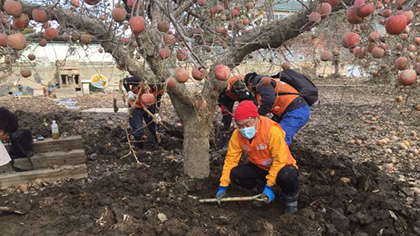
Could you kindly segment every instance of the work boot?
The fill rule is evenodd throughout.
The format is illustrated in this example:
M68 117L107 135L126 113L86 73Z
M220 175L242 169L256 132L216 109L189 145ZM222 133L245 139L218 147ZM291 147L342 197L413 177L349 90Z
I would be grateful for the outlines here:
M284 199L285 201L285 214L292 214L297 211L297 207L298 203L297 204L298 197L298 193L295 193L291 194L285 195Z

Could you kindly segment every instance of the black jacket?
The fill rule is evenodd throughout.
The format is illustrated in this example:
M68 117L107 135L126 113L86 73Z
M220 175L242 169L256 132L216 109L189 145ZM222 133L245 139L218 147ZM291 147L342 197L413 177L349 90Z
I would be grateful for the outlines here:
M131 76L133 77L127 77L123 79L123 85L127 93L128 92L132 89L130 89L130 85L138 85L140 81L137 77Z
M260 95L261 103L258 109L258 113L261 115L265 116L266 114L271 112L273 106L277 95L275 91L276 83L275 81L271 81L271 86L267 86L260 83L262 78L266 76L257 76L252 82L252 86L253 90L255 93ZM283 114L289 111L290 111L307 104L304 98L300 96L299 96L287 107Z

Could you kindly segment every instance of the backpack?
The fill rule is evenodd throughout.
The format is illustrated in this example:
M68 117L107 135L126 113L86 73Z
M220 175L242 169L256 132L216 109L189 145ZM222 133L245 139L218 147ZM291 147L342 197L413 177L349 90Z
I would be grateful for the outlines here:
M9 154L11 158L11 165L14 170L19 172L23 171L27 171L33 169L33 164L30 158L33 154L33 143L32 134L31 130L25 129L20 129L11 134L9 138L10 146ZM31 169L22 169L14 166L14 160L19 158L28 158L29 161L32 167Z
M282 81L287 83L292 86L297 90L299 91L299 95L305 99L309 106L312 106L318 99L318 90L316 86L304 75L297 72L293 70L287 70L285 71L279 72L279 73L273 76L270 77L275 78L279 78L281 82ZM277 95L286 95L291 93L280 93Z

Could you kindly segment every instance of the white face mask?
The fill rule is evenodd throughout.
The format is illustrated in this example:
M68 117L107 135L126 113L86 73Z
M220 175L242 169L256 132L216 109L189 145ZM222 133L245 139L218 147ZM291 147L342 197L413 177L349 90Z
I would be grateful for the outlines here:
M11 159L10 158L9 154L1 141L0 142L0 166L4 165L10 162Z
M248 138L246 139L251 139L255 136L256 132L255 126L251 126L253 127L246 127L239 130L243 137Z

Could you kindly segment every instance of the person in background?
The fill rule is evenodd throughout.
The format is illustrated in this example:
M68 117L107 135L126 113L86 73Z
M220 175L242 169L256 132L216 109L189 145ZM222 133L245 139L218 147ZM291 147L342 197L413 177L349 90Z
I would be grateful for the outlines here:
M153 148L161 150L162 148L159 143L157 135L157 130L158 126L155 122L153 118L145 109L146 109L152 114L157 113L161 103L161 98L164 92L164 89L159 89L157 85L149 85L147 86L136 77L127 77L123 79L123 85L128 94L127 95L128 100L130 109L130 114L129 123L132 130L132 135L135 141L135 145L140 149L144 148L144 142L143 137L145 132L145 126L147 127L153 138ZM155 99L151 103L146 103L141 100L141 96L147 92L154 95ZM144 122L147 124L144 126Z
M4 165L10 162L11 158L7 151L2 142L7 142L10 135L18 129L18 121L15 115L12 113L7 109L3 107L0 107L0 166Z
M234 113L234 117L237 127L230 138L228 150L224 163L222 175L220 179L220 184L216 196L219 201L226 195L227 188L231 182L242 187L249 189L256 193L262 193L262 197L267 199L268 204L276 198L272 188L277 184L281 189L285 203L285 213L293 213L297 211L298 189L299 184L298 177L298 167L285 141L285 133L281 127L275 122L264 116L259 116L256 105L251 101L244 101L239 104ZM247 155L247 162L242 165L238 165L243 153Z
M227 149L230 137L231 129L231 125L234 105L236 101L240 102L246 100L253 100L252 94L247 88L244 82L244 75L232 76L234 77L229 78L227 87L219 96L218 103L221 109L222 115L222 137L223 149Z
M285 139L287 144L290 145L295 134L308 122L310 115L310 108L306 101L295 88L288 84L277 79L274 79L270 77L258 75L257 73L247 73L244 79L247 86L254 94L259 105L258 109L258 113L264 116L271 112L273 115L272 120L278 122L286 134Z

